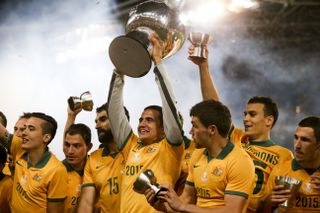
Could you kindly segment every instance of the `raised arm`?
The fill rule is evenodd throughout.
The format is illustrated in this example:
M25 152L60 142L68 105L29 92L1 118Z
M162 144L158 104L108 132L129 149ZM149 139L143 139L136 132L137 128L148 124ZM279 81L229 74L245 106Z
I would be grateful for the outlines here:
M188 50L189 55L188 59L194 63L194 64L198 65L199 69L200 81L201 89L203 100L208 100L212 99L215 100L219 100L219 98L218 93L211 76L209 67L208 58L208 53L207 46L204 46L206 58L193 57L189 56L192 55L195 47L191 45Z
M67 119L65 124L64 131L63 139L65 139L65 134L67 130L68 130L71 125L75 123L76 117L78 114L82 109L82 108L75 109L75 111L71 110L69 106L67 108Z
M118 146L120 150L122 149L129 135L132 131L132 129L127 118L125 114L123 100L123 92L124 80L124 76L119 74L115 70L113 74L111 79L108 97L108 114L113 137Z
M153 44L153 48L152 57L155 65L154 72L156 76L156 82L159 89L162 102L163 119L164 127L165 134L168 141L173 144L181 144L183 140L183 133L180 118L179 120L178 112L176 108L176 99L172 87L171 83L168 77L164 67L161 61L162 46L159 38L156 34L152 34L150 39Z

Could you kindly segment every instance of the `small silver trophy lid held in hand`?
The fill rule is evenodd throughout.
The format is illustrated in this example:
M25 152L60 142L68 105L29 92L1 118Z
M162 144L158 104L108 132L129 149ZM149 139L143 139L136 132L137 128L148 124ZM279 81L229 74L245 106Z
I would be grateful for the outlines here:
M197 32L190 32L188 36L188 40L195 46L194 53L189 57L207 58L206 52L205 51L204 46L208 45L212 40L212 38L209 34Z
M87 92L82 93L80 97L81 98L74 96L69 97L68 102L69 106L72 111L74 111L80 108L81 108L86 111L92 111L93 109L93 105L94 105L92 100L92 96L90 92L89 91L85 91Z
M291 197L283 203L281 204L280 205L284 207L292 207L292 202L298 192L300 187L302 183L301 181L291 177L287 176L276 176L275 181L276 185L282 185L287 189L291 191Z

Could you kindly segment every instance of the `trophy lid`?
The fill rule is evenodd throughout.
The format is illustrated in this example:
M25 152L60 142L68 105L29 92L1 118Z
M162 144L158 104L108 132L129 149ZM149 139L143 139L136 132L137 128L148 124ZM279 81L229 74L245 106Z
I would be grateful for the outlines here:
M150 69L152 64L150 55L148 51L141 42L130 37L126 36L120 36L115 38L110 45L109 50L109 55L112 62L115 66L119 73L132 77L138 78L143 76L147 74Z

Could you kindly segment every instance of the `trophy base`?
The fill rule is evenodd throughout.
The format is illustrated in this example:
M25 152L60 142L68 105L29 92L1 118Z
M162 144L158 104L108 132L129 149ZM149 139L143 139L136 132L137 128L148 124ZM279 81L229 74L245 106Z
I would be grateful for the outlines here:
M112 41L109 48L109 55L112 62L120 73L131 77L138 78L143 76L147 74L150 69L152 64L151 57L148 51L143 44L135 39L127 36L119 36Z

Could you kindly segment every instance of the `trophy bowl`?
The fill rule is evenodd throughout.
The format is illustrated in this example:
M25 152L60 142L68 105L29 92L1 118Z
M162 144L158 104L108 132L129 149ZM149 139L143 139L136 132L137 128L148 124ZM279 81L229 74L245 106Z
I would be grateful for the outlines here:
M151 188L155 193L154 199L155 201L157 200L157 196L160 191L166 191L167 189L163 187L160 187L154 174L152 170L148 169L147 170L143 172L139 175L134 183L133 187L135 192L142 194L144 194L147 189Z
M112 41L109 47L109 57L119 73L132 77L138 78L147 74L151 68L152 62L151 56L152 46L151 42L149 40L149 35L152 33L156 33L162 41L164 46L162 54L163 59L172 55L178 51L182 46L185 40L185 28L179 20L177 11L171 8L165 3L161 1L151 0L139 4L129 11L129 18L126 25L126 35L119 36Z
M190 32L188 35L188 39L195 47L194 52L191 56L191 57L206 58L207 58L207 56L203 47L203 46L207 45L212 41L212 37L209 34L197 32Z
M275 184L278 185L282 185L286 188L284 189L289 189L291 193L291 197L283 203L281 204L280 205L284 207L292 207L292 202L299 190L302 183L301 181L291 177L287 176L276 176L275 180Z

